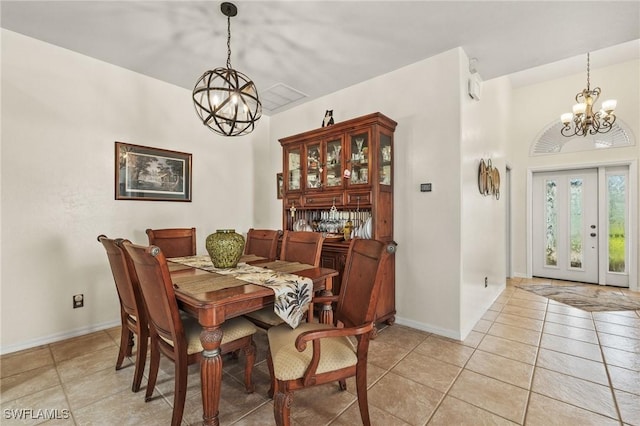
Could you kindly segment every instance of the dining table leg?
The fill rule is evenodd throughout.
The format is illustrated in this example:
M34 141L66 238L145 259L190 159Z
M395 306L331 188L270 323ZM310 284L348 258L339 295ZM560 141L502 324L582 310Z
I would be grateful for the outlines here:
M201 363L201 386L203 409L203 424L209 426L209 425L218 426L220 422L218 418L222 376L222 360L220 348L223 332L220 326L215 326L211 327L203 327L200 338L203 348Z
M323 324L333 324L333 315L332 302L328 301L323 303L320 312L319 322ZM321 291L321 296L333 296L332 290L333 278L327 278L325 282L325 289Z

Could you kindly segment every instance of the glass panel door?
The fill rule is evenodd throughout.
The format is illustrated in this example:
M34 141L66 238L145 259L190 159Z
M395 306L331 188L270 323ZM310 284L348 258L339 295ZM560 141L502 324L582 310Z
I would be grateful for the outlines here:
M557 197L557 181L554 179L549 179L545 181L545 205L545 216L544 220L545 226L545 266L557 266L557 240L557 205L556 201Z
M358 184L369 184L369 135L366 133L351 134L350 138L351 168L350 185Z
M627 287L629 286L629 202L628 167L610 168L606 170L605 177L606 183L607 239L606 284Z
M326 186L329 188L336 188L342 186L342 171L343 167L342 154L342 139L337 139L326 142L326 150L324 158L326 158Z
M570 195L569 216L570 225L569 228L570 235L569 267L574 268L582 269L583 263L583 242L584 238L583 207L584 202L583 185L583 178L573 178L569 180Z
M291 149L288 153L288 165L287 188L289 191L300 190L301 188L301 152L300 148Z
M306 189L319 189L322 185L322 161L321 157L320 144L316 144L308 145L306 155Z
M598 273L598 173L597 169L577 170L540 173L534 174L533 185L532 220L533 242L533 274L538 277L593 283L598 283L599 278Z
M392 185L392 154L391 136L390 136L381 132L380 137L380 152L378 153L379 175L379 183L385 185Z

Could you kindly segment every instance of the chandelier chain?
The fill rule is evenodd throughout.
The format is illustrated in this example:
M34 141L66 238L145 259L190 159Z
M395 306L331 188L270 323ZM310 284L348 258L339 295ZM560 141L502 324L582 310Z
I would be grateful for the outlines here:
M588 51L587 56L587 92L590 92L590 54Z
M224 2L220 5L221 13L227 17L227 55L226 68L219 67L205 72L195 84L192 96L196 113L204 125L214 132L226 136L240 136L248 134L254 130L256 122L262 117L262 107L256 86L247 76L231 67L231 17L237 16L237 8L233 3Z
M230 23L230 16L227 16L228 25L227 38L227 48L228 52L226 64L227 68L230 69L231 67L231 60L230 62L231 54L231 46L230 42L231 38Z

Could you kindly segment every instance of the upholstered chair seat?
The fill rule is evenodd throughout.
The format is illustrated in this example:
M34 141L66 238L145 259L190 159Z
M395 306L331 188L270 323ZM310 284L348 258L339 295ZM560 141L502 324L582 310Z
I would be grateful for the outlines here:
M267 331L275 375L276 379L283 381L293 380L302 378L310 365L313 353L313 345L309 344L304 351L300 352L296 349L295 343L297 338L301 333L312 330L335 329L332 325L313 323L304 323L294 329L285 324L271 328ZM316 373L320 374L355 366L358 362L356 348L347 336L320 339L320 357Z
M249 336L254 335L258 330L254 324L242 317L237 317L224 322L222 327L223 335L221 345ZM200 339L200 335L202 328L196 319L181 312L181 318L184 328L185 338L187 345L187 354L190 355L202 352L203 348ZM174 343L160 335L160 338L172 346Z

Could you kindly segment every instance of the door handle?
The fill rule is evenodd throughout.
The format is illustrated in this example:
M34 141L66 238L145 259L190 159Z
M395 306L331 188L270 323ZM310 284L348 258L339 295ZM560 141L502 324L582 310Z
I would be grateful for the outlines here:
M596 237L596 233L591 233L590 236L592 237Z

